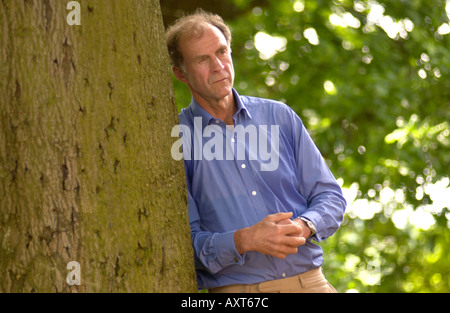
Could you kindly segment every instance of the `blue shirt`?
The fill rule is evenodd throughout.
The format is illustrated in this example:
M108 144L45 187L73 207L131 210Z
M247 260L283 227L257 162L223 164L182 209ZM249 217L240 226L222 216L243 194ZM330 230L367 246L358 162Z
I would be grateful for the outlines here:
M234 129L208 114L193 98L188 108L182 110L179 116L182 135L183 153L187 182L190 222L198 284L199 288L211 288L233 284L250 284L293 276L321 266L323 262L323 250L311 240L319 242L331 236L338 228L343 218L346 203L339 186L307 132L301 120L293 110L281 102L239 95L233 90L237 110L233 117ZM252 251L239 255L234 242L234 231L254 225L270 214L293 211L293 218L305 217L315 225L316 234L300 247L297 254L288 255L284 260Z

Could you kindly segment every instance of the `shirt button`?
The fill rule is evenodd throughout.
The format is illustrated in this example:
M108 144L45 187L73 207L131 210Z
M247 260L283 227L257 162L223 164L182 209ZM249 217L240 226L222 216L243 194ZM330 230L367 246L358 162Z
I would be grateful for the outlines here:
M231 142L234 143L235 141L234 137L233 139L232 137Z
M216 120L215 123L218 124L221 122L218 120Z
M283 273L282 276L284 279L286 277L286 273Z
M234 260L235 263L238 263L239 260L235 257Z
M256 191L252 191L252 195L255 196L256 196L257 192Z
M246 167L245 163L244 165L243 163L241 166L242 169L245 169Z

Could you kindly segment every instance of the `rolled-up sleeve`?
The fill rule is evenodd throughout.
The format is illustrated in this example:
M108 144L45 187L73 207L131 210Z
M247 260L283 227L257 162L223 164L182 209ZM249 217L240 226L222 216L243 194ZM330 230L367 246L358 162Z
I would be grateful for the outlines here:
M311 221L316 228L316 233L313 238L317 241L322 241L334 234L339 227L343 219L346 206L346 202L341 189L322 156L319 150L314 143L303 124L298 116L293 115L295 148L297 167L297 172L300 182L300 192L307 201L307 209L300 215Z

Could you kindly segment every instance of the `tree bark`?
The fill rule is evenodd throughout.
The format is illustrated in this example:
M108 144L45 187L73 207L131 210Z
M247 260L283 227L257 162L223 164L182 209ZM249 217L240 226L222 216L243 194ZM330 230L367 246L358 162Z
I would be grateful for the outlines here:
M172 142L171 128L178 123L160 8L158 0L81 0L81 26L69 26L65 18L71 12L65 7L69 1L53 0L0 0L0 292L196 292L196 287L192 248L189 230L183 163L174 161L170 154ZM70 271L66 267L70 261L80 262L81 285L69 285L65 280Z

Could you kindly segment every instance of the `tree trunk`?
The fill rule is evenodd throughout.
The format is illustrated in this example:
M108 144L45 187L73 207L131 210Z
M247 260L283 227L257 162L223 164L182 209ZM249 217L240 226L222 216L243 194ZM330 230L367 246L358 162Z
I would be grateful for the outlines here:
M69 26L66 17L71 11L67 9L68 0L0 0L0 292L196 292L196 287L192 248L190 240L183 164L173 160L170 153L172 144L171 128L178 123L160 8L158 0L81 0L81 26ZM69 285L67 264L73 260L80 264L81 285Z

